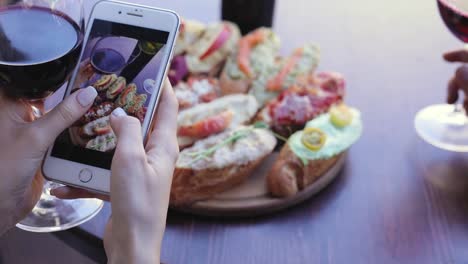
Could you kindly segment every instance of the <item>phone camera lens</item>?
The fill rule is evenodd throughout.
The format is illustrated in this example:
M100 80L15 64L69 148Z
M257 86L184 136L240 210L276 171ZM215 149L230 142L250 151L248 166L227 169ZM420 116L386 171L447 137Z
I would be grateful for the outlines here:
M122 11L119 11L118 14L122 14Z

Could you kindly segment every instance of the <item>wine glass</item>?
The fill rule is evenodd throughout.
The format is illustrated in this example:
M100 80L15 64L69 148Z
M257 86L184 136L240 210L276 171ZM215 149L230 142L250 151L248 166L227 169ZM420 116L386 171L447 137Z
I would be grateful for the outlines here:
M141 51L140 49L133 49L128 47L136 47L138 41L135 39L125 37L117 36L107 36L103 37L101 36L93 48L91 54L91 63L94 69L101 73L106 74L116 74L123 70L125 66L131 63L140 55Z
M438 104L429 106L419 111L415 118L415 127L417 132L422 139L439 148L451 151L460 152L468 152L468 119L465 111L461 105ZM468 41L468 1L462 0L437 0L437 2L441 17L445 24L454 35L466 44Z
M0 0L0 88L5 95L14 100L20 100L30 107L37 119L44 113L44 100L69 81L70 76L77 64L82 47L84 27L82 0ZM35 232L49 232L63 230L76 226L88 220L98 213L102 207L103 202L96 199L60 200L50 195L49 190L60 185L50 182L45 182L40 200L30 214L16 226L22 229Z

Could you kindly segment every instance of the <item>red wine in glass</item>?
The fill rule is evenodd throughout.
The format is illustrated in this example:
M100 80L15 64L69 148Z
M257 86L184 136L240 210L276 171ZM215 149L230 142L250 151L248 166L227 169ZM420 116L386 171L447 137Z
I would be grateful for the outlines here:
M25 99L43 99L59 89L69 78L75 67L81 51L82 41L82 34L80 28L74 21L64 14L47 8L35 7L25 8L21 6L0 8L0 87L9 97ZM38 23L42 27L37 27Z
M466 1L462 1L438 0L437 3L438 3L439 11L443 20L445 24L454 35L462 41L466 43L468 42L468 4Z

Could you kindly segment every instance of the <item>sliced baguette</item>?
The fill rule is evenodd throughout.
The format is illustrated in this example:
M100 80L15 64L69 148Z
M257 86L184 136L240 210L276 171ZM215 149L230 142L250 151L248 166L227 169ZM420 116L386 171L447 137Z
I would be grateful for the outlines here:
M178 128L185 126L189 126L213 116L221 113L227 110L231 110L233 113L233 117L229 125L226 130L230 130L248 122L254 117L259 108L259 106L255 98L251 95L237 94L223 97L220 98L208 103L198 105L194 107L181 111L178 116ZM182 137L178 137L179 146L182 148L192 145L199 138L187 137Z
M269 192L276 197L289 197L294 195L316 181L338 161L343 154L341 153L328 159L314 160L309 161L307 165L304 165L300 158L296 156L287 143L285 144L282 149L278 157L267 176L267 184Z
M267 156L272 152L276 144L276 140L269 130L241 126L234 130L227 131L217 135L198 141L193 146L182 151L177 162L172 185L170 204L174 206L188 205L197 201L207 199L217 194L227 190L243 182L260 163ZM216 150L208 156L198 160L193 154L212 148L214 146L219 146ZM246 133L245 136L227 144L225 143L227 139L231 138L236 133Z

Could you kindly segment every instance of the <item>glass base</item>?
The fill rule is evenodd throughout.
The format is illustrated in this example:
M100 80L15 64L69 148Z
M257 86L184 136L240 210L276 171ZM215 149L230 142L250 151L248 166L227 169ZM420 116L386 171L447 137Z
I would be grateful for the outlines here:
M103 201L96 199L86 199L62 200L49 195L49 189L60 186L59 184L48 182L44 185L44 190L39 201L31 212L19 223L16 226L21 229L32 232L53 232L66 230L77 226L87 221L96 215L100 211L103 206Z
M414 123L416 131L421 138L430 144L434 146L445 150L457 152L468 152L468 119L465 112L462 107L447 104L430 105L417 113Z

